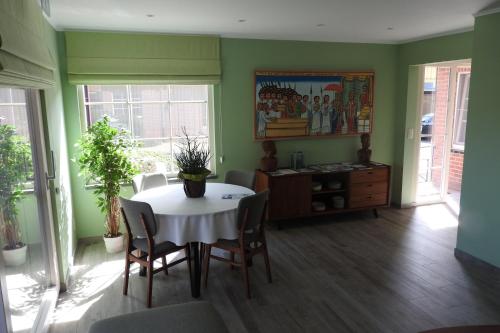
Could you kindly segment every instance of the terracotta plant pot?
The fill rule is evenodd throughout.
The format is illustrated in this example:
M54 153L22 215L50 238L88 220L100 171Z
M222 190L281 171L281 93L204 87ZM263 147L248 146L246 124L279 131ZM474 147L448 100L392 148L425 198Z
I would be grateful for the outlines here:
M105 243L106 251L109 253L115 253L120 252L123 250L124 246L124 238L123 234L118 235L120 236L114 237L103 237Z
M183 180L184 184L184 191L187 197L192 198L199 198L204 196L206 188L206 179L203 179L199 181L185 179Z

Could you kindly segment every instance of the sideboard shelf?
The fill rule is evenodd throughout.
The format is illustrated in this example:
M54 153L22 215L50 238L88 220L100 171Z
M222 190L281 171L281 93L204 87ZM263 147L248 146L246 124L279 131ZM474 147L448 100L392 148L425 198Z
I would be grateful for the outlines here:
M362 168L355 168L351 170L302 172L282 174L264 172L260 170L256 170L256 191L259 192L269 188L270 192L268 207L268 220L280 223L286 220L316 216L323 216L363 210L372 210L377 218L377 208L387 207L389 203L390 187L390 166L378 163L374 163ZM344 203L344 208L333 208L333 197L342 196ZM326 209L322 211L316 211L312 208L312 204L317 201L324 203ZM333 181L340 182L342 187L338 189L328 189L328 183ZM321 183L324 188L319 191L313 191L313 184Z
M312 194L313 196L318 195L326 194L343 193L347 191L344 189L339 189L337 190L326 190L316 191L312 191Z

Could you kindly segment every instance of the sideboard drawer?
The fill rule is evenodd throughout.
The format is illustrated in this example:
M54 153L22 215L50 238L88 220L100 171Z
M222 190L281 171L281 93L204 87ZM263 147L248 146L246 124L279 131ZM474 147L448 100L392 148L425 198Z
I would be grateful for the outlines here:
M359 196L372 194L383 193L387 193L388 188L388 184L385 180L381 182L373 182L361 183L353 184L351 188L351 196Z
M377 206L386 205L387 203L387 191L386 193L370 194L361 195L357 196L351 196L350 204L349 207L352 208L356 208L373 206Z
M388 181L388 176L389 172L388 168L375 168L377 169L359 170L351 172L350 178L350 182L353 184L369 182L375 182Z

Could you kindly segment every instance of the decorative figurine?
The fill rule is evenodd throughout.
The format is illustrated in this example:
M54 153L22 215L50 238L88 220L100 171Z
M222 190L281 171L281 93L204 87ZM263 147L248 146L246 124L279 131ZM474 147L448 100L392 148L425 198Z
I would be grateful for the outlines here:
M274 141L267 140L262 142L262 147L265 153L265 156L261 158L261 170L264 171L270 171L268 172L276 171L278 162L275 156L277 151L276 152L276 147Z
M367 133L365 133L360 136L362 148L358 150L357 154L358 158L358 162L361 164L369 164L371 158L371 154L372 152L370 148L369 150L370 144L370 135Z

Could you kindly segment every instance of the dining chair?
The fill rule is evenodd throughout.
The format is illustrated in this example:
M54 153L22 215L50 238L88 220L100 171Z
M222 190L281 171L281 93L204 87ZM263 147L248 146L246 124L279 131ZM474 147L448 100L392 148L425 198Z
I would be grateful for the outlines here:
M267 190L256 194L245 197L240 200L237 211L237 222L239 233L238 239L231 240L225 239L219 239L215 244L205 244L204 261L203 265L205 274L204 278L205 288L208 284L209 260L213 259L224 262L229 263L231 270L234 266L241 267L245 286L247 298L250 298L250 289L248 273L248 265L253 256L257 254L263 254L265 262L268 283L272 282L271 272L264 225L268 195L269 191ZM230 252L230 259L213 255L211 253L212 248L218 248ZM239 262L235 261L235 254L239 255Z
M153 275L161 271L168 275L168 268L187 260L190 277L191 276L190 251L188 245L180 246L168 241L156 243L154 239L158 229L155 217L151 207L148 203L130 200L120 197L119 199L122 213L127 231L126 261L125 264L125 276L123 290L123 294L127 296L130 266L133 262L137 263L142 267L146 267L148 283L147 292L147 308L151 307L152 299L152 291ZM167 264L166 255L182 250L185 251L186 256ZM154 270L154 261L160 258L162 259L162 267Z
M132 179L132 182L134 193L138 193L145 190L161 186L168 185L168 181L166 177L163 173L146 173L144 174L140 174L136 176Z
M166 177L163 173L151 173L149 174L144 174L144 177L142 181L142 186L141 191L145 191L145 190L157 187L168 185L168 181Z
M139 193L141 191L142 185L142 181L144 177L144 174L138 174L132 178L132 185L134 193L135 194Z
M254 189L255 181L255 172L253 171L231 170L226 172L225 177L225 183L230 184L246 187L253 190Z

